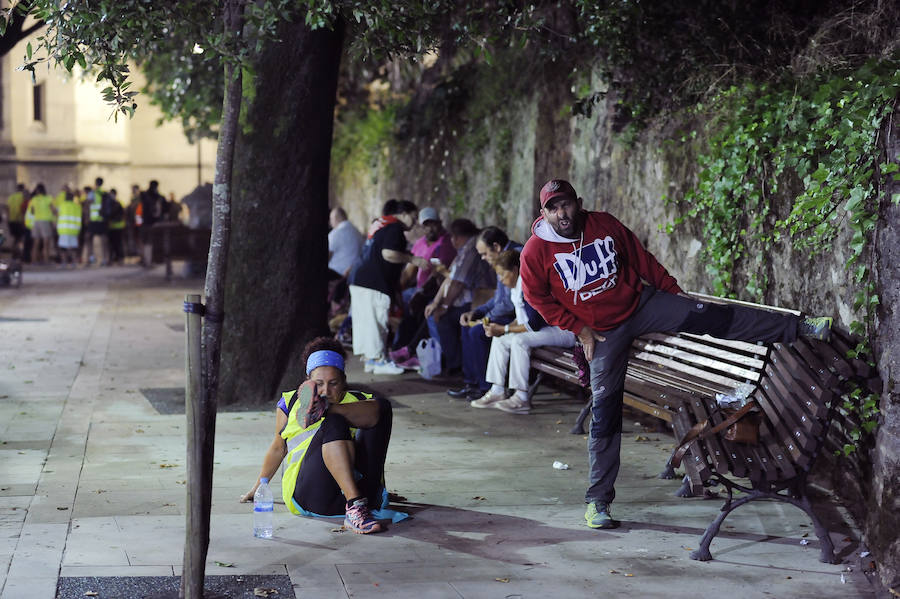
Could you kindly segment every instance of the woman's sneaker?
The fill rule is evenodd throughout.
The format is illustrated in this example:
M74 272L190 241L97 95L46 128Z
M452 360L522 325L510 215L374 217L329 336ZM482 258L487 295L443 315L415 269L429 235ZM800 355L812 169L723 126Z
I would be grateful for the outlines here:
M359 534L367 534L383 531L382 525L372 517L369 511L367 499L363 498L347 504L344 525L345 528Z
M470 406L477 408L486 408L493 407L496 403L505 399L505 395L502 394L498 395L492 394L489 389L486 393L479 398L471 401Z
M395 363L400 364L410 359L411 355L407 346L404 346L399 349L389 352L389 359Z
M388 374L389 375L396 375L404 373L404 369L390 361L380 360L382 361L376 361L373 367L372 373L378 375Z
M514 395L507 399L493 403L492 406L493 407L506 412L516 414L530 414L530 403L521 399Z

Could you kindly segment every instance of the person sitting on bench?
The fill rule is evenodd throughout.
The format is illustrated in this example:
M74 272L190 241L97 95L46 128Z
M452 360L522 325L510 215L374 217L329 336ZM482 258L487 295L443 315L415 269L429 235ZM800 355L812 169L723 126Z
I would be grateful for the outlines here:
M515 319L507 325L492 323L485 325L485 334L492 339L485 378L492 386L483 396L470 402L471 406L478 408L491 407L515 414L528 414L531 408L528 393L529 385L530 355L532 347L545 346L572 347L575 343L575 335L558 327L548 325L540 315L524 300L519 272L520 261L519 252L515 250L508 250L499 254L495 263L495 269L502 284L510 289L510 298L515 308ZM509 388L516 390L512 397L506 399L507 375Z
M344 527L362 535L384 530L378 519L402 520L407 515L388 510L383 472L392 426L392 408L388 400L348 389L344 368L345 354L342 345L336 339L321 337L310 342L304 350L307 378L296 391L285 392L277 404L275 437L264 457L259 477L251 489L240 498L242 502L251 502L262 478L271 479L286 456L286 466L282 478L282 493L285 504L292 513L307 516L344 517Z

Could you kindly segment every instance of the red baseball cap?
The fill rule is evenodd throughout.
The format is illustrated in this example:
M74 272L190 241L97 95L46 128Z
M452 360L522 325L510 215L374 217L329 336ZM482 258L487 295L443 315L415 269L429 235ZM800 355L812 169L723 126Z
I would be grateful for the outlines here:
M577 194L572 185L567 181L560 179L554 179L549 181L541 188L540 195L540 205L543 209L547 203L556 198L564 196L569 197L574 200L577 199Z

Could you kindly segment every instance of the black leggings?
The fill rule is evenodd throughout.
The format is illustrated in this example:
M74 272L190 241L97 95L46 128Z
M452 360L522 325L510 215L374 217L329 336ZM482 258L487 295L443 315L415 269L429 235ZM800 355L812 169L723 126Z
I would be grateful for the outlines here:
M293 495L294 500L305 510L322 515L339 515L345 513L346 498L325 465L322 455L322 444L339 440L351 440L350 425L344 417L336 414L328 414L311 441L300 468ZM354 440L355 450L355 469L360 493L367 498L372 509L381 508L384 466L392 428L392 408L390 402L383 398L376 398L379 407L378 422L373 428L358 429Z

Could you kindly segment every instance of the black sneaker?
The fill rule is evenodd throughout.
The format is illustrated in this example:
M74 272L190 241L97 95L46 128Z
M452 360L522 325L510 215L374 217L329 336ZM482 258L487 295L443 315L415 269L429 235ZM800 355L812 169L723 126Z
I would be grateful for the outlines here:
M833 317L814 317L812 318L806 318L798 324L798 335L827 342L830 341Z
M463 387L455 389L450 389L446 392L450 397L461 399L475 399L481 396L482 394L476 386L467 383Z

